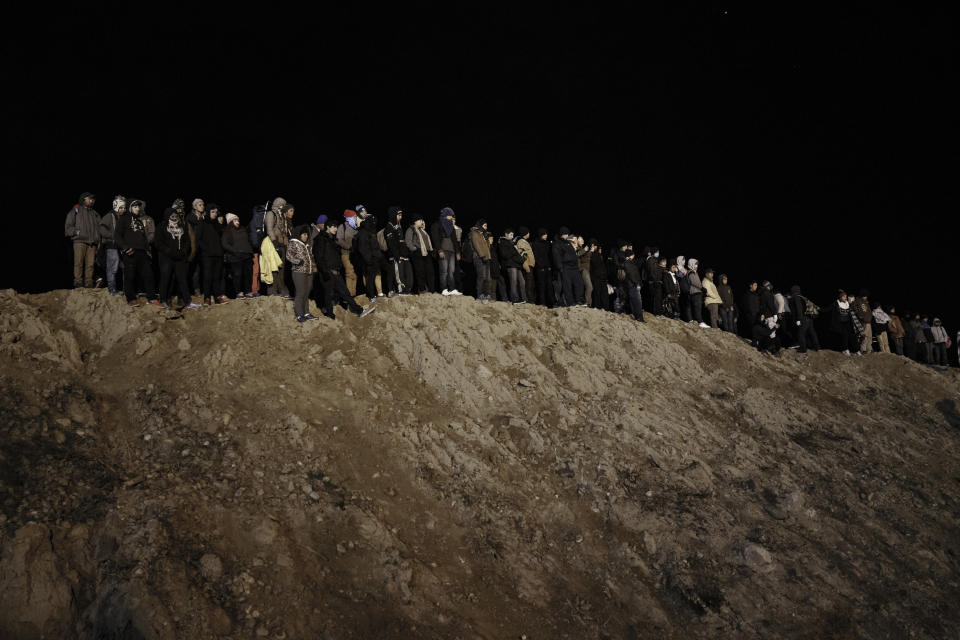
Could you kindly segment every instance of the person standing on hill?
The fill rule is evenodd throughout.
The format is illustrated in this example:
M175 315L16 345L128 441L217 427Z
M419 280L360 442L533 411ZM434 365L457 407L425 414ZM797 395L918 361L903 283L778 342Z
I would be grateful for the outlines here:
M812 351L819 351L820 347L818 335L817 335L812 316L808 314L808 307L806 298L802 295L801 288L797 285L791 286L791 296L790 300L792 313L797 330L796 332L798 343L798 353L806 353L808 342Z
M594 237L587 241L591 251L590 274L593 282L593 295L592 306L604 310L609 310L609 299L607 269L604 260L604 256L598 241Z
M341 276L342 264L341 247L336 240L338 223L328 219L324 232L315 238L313 250L323 290L320 308L323 315L331 319L335 319L333 308L336 299L339 299L339 304L354 314L359 316L363 315L364 310L355 300L348 290ZM372 310L373 306L368 307Z
M470 247L473 257L473 262L476 279L476 294L478 300L490 300L489 290L490 286L490 268L491 248L485 235L488 227L486 220L481 218L471 228L468 234L467 242L470 243Z
M933 339L933 364L939 366L948 366L947 351L947 343L949 339L946 329L942 325L940 318L934 318L931 328L931 332Z
M646 273L647 299L650 303L650 310L653 315L663 315L663 271L665 267L665 258L662 266L658 247L650 247L651 254L646 263Z
M317 318L309 313L309 298L316 269L312 251L307 244L309 240L309 225L302 225L295 228L287 246L286 259L291 265L291 275L293 280L295 293L294 306L295 319L300 323Z
M434 291L434 269L433 256L434 250L430 236L425 227L425 222L422 215L417 214L413 216L413 222L407 229L405 236L405 242L409 250L410 259L413 267L417 293L428 293Z
M251 294L252 276L252 262L253 248L249 240L249 231L240 224L239 217L231 212L226 214L226 227L222 236L222 246L224 250L226 263L230 268L235 289L236 297L242 299Z
M661 260L661 265L664 269L662 278L664 295L663 304L664 316L674 320L679 317L679 298L680 290L677 275L678 267L677 263L673 263L666 269L667 260L664 256Z
M535 262L534 273L536 284L536 298L537 304L546 307L550 307L554 305L553 295L551 265L551 244L548 238L548 231L540 227L537 231L537 236L533 243L534 258Z
M124 290L129 306L139 306L137 291L137 277L142 280L148 303L161 306L160 301L156 299L151 248L155 234L155 227L152 220L145 213L145 203L140 200L132 200L129 206L130 213L121 217L118 229L117 243L123 254L124 266Z
M366 215L360 224L355 240L356 249L361 264L367 298L372 302L383 296L381 273L383 260L383 255L377 240L376 218L372 215Z
M904 326L897 312L895 307L891 306L888 315L890 319L888 325L888 332L893 344L892 346L897 355L904 356L904 340L906 333Z
M881 353L891 353L888 340L889 327L891 319L889 315L884 312L880 303L876 302L873 305L872 316L873 334L877 340L879 349Z
M719 310L720 316L720 320L723 330L735 334L737 333L735 303L733 289L729 283L727 274L721 274L719 283L717 288L721 301Z
M719 316L719 307L723 303L714 281L714 269L708 268L705 273L702 285L705 296L704 303L708 311L710 318L710 326L715 329L718 328Z
M624 282L630 304L631 313L635 319L640 322L644 322L642 300L642 282L641 267L633 253L632 249L628 249L623 266L625 274Z
M844 355L850 355L852 350L857 350L856 335L853 324L853 312L845 290L838 290L838 297L833 306L833 312L831 320L831 327L834 333L838 334L840 349Z
M358 232L359 222L356 210L346 209L344 213L344 223L339 226L336 239L341 251L342 272L348 290L352 296L357 294L357 276L353 261L353 243Z
M759 290L760 306L760 314L767 318L777 315L779 310L773 292L773 287L769 279L762 282Z
M536 299L536 290L534 274L534 270L536 267L536 258L534 254L533 249L529 241L530 233L528 228L521 226L518 230L515 240L515 244L523 260L522 273L524 284L524 300L530 303L534 303Z
M459 258L460 251L458 245L454 223L455 215L451 207L444 207L440 213L440 217L431 227L431 240L437 252L439 267L439 287L443 295L460 295L455 283L456 262Z
M100 243L100 227L101 219L99 213L93 209L95 202L95 195L89 192L85 192L80 195L79 201L66 215L64 228L65 236L72 241L73 249L73 288L79 288L83 287L92 288L94 284L93 276L97 250Z
M579 263L569 229L561 226L552 246L554 266L560 270L563 301L563 306L576 306L583 295L583 284L579 269Z
M191 286L191 295L200 295L202 291L202 261L200 253L200 237L206 216L204 200L196 197L192 202L192 208L190 214L183 214L187 222L188 235L192 251L188 257L188 274ZM184 213L185 205L183 199L177 198L171 206Z
M158 253L159 273L159 296L162 304L168 306L172 303L171 282L176 281L181 307L194 310L200 306L192 302L190 284L188 276L189 264L188 260L191 248L187 223L182 212L169 206L164 212L155 235L155 245Z
M125 214L127 203L123 196L119 195L114 198L111 211L102 217L99 226L101 242L105 252L105 266L107 285L110 296L119 293L116 283L116 277L120 262L120 256L115 239L120 217Z
M292 231L292 219L295 214L295 206L280 198L274 200L274 206L280 200L284 201L277 210L268 212L265 219L267 235L270 239L273 247L280 259L279 267L273 272L273 282L268 285L268 294L276 296L281 296L286 299L292 299L286 281L286 268L283 264L286 260L286 254Z
M221 222L216 209L211 208L205 220L198 228L199 233L198 246L202 262L203 304L207 305L228 302L221 287L221 280L224 252L221 240L224 225Z
M709 325L703 322L702 316L703 298L703 292L702 283L697 272L699 264L698 260L694 258L690 258L687 262L687 275L686 277L689 291L688 302L690 309L689 317L702 328L709 328Z
M853 310L863 329L863 332L859 352L862 354L872 353L872 342L873 338L872 327L872 310L868 298L869 292L865 289L861 289L858 296L854 299L852 306Z
M590 248L584 240L583 236L577 236L576 241L576 248L578 259L578 267L584 286L583 298L579 301L588 307L592 306L593 285L590 269Z
M410 259L410 251L405 242L405 235L402 228L403 212L401 208L396 206L390 206L387 211L387 223L383 231L385 243L387 248L388 271L392 271L393 278L397 293L401 295L407 295L413 292L413 271Z
M508 283L509 301L514 304L525 302L525 289L522 274L523 259L514 243L514 231L508 227L498 241L497 248L500 265L506 272L506 278Z

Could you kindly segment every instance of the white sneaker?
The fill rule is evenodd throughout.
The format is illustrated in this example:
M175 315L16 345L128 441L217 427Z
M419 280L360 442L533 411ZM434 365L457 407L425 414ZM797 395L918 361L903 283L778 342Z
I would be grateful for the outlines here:
M710 328L710 325L702 322L698 324L700 328Z
M842 353L845 355L849 356L850 355L850 351L848 350L844 350Z
M462 295L462 293L455 289L449 291L449 295L453 295L457 296Z
M197 303L190 302L189 304L185 306L185 309L196 309L201 308L201 305L195 304Z
M440 293L444 296L452 295L451 294L451 292L447 289L445 289Z
M364 308L359 317L362 318L366 316L375 311L376 307L372 305L368 305L368 306Z

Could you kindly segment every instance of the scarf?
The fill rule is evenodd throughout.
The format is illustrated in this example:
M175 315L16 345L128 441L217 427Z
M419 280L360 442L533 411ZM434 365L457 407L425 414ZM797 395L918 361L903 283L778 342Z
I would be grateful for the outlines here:
M419 239L420 255L425 258L433 249L429 235L425 231L422 226L416 225L415 224L414 229Z
M879 307L872 312L874 320L879 324L886 324L890 322L890 317Z
M357 228L357 216L353 216L345 218L346 223L353 229L356 230Z
M440 220L443 231L443 237L453 237L455 232L454 227L452 220L449 217L445 216L440 219Z

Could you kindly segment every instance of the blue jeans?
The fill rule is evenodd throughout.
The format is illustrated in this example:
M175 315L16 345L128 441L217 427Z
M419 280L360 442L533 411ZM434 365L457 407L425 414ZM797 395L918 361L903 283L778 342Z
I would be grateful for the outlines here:
M116 276L120 263L120 259L119 250L114 248L112 249L108 248L106 251L106 276L108 289L110 293L117 292L116 281Z
M439 267L439 287L441 291L445 289L456 289L455 278L456 256L454 252L450 251L444 251L444 256L438 259Z

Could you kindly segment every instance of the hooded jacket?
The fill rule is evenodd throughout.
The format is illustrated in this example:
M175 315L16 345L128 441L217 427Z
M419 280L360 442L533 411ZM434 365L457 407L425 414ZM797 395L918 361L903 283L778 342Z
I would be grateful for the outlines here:
M155 237L157 250L165 256L173 260L185 260L189 257L191 245L186 223L181 215L173 207L168 207L163 214ZM129 215L125 214L121 219Z
M355 240L357 251L364 264L368 267L372 267L380 264L383 258L383 255L376 237L376 224L375 219L371 217L367 217L360 225Z
M107 249L116 249L115 237L120 217L125 214L121 214L116 211L112 210L100 218L99 232L102 245Z
M535 267L539 269L549 269L551 265L551 248L549 239L541 239L542 233L532 242L532 247L534 255Z
M552 250L553 265L557 270L568 269L579 270L578 259L576 252L571 243L560 236L563 234L558 234L554 239Z
M628 287L640 286L642 282L641 271L640 265L636 261L636 259L629 259L624 262L623 268L626 275L625 282Z
M471 242L475 259L489 260L491 256L491 251L482 227L476 225L470 229L469 240Z
M387 252L390 258L396 261L402 258L408 258L410 254L409 248L406 246L404 233L398 220L398 215L401 211L399 207L388 207L387 223L384 232L384 238L388 247Z
M336 241L334 236L325 232L318 235L314 240L312 249L316 264L322 278L324 279L333 272L339 272L342 267L341 255L340 248Z
M688 262L689 268L687 272L687 279L689 287L689 293L692 295L703 293L702 284L699 276L696 270L699 264L696 259L691 258Z
M250 259L253 253L253 248L250 243L248 230L242 226L227 225L221 237L221 245L229 262L238 262Z
M299 237L290 239L286 256L287 261L292 265L292 271L305 274L311 274L317 271L312 252L302 240Z
M597 250L590 253L590 272L591 278L595 285L599 284L605 287L608 281L607 276L607 269L605 268L603 256L599 250Z
M888 331L893 337L902 339L906 334L904 327L898 315L891 313L889 316L890 320L888 324Z
M149 251L154 239L155 229L153 220L144 213L136 214L129 212L121 217L116 241L119 248L124 251L129 249Z
M97 244L100 240L100 215L94 210L83 206L81 197L81 203L74 206L66 215L64 230L65 236L75 243Z
M790 290L791 294L789 305L789 310L793 315L795 320L800 320L806 316L806 300L802 295L800 287L797 285L793 285Z
M852 307L858 318L864 326L868 325L872 319L872 312L867 297L858 296L853 300Z
M527 272L530 272L536 265L536 258L534 254L533 249L527 239L521 236L515 239L515 245L523 260L522 268Z
M447 251L451 250L456 254L460 254L460 246L455 229L452 222L449 229L446 228L443 221L446 215L454 213L448 208L444 208L441 212L441 218L432 224L430 230L431 239L435 250L440 251Z
M510 268L521 269L523 265L523 259L513 242L509 239L505 237L501 237L498 241L498 247L499 261L502 268Z
M223 225L216 220L208 217L201 225L198 225L199 238L197 243L200 254L208 258L221 257L225 254L221 242L221 235L223 231Z
M934 343L946 343L948 339L948 335L945 329L941 324L941 322L938 318L934 318L932 328L931 326L931 331Z
M734 309L735 304L733 290L729 283L725 284L722 283L722 276L721 279L721 283L717 285L717 290L721 299L721 303L724 310L731 311Z
M760 312L766 317L770 317L778 313L778 306L774 298L773 292L766 287L761 287L759 290L760 304Z
M677 298L680 292L676 274L668 269L664 269L662 278L664 298Z
M760 299L758 291L751 291L748 289L741 299L741 307L743 314L752 325L760 315Z

